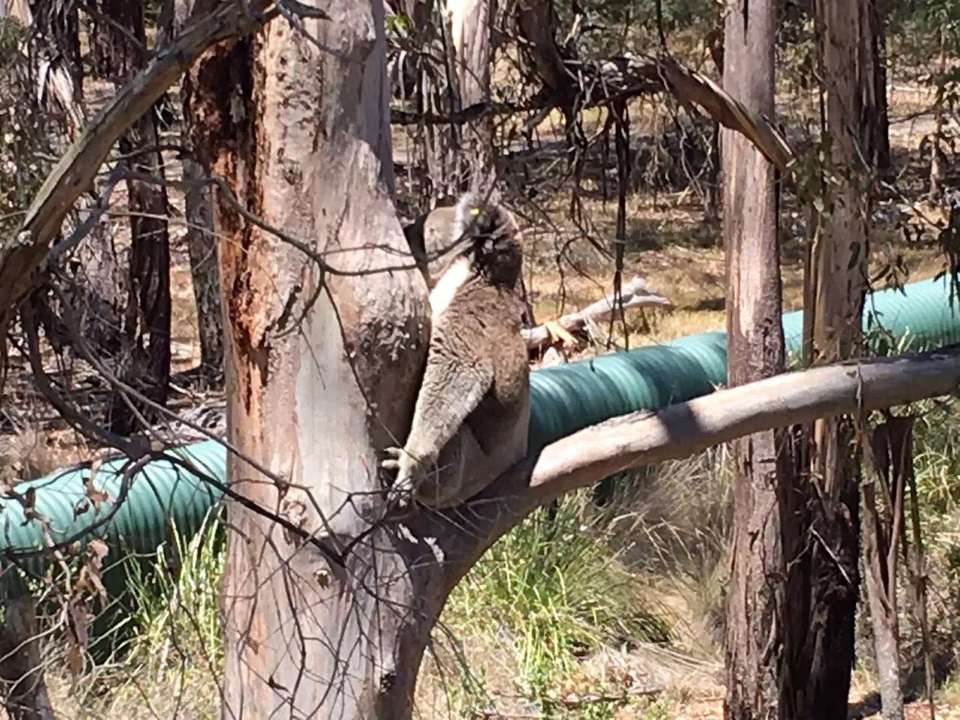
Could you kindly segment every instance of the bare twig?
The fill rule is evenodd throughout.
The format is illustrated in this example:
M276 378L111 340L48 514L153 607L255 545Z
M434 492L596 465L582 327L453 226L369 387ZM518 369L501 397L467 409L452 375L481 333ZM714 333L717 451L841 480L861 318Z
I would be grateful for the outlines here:
M621 287L619 302L614 293L578 311L563 316L554 322L564 331L571 333L579 332L591 323L601 321L620 311L635 307L647 307L651 306L668 307L672 306L669 300L649 290L644 280L637 277ZM551 341L551 328L546 324L521 331L529 350L538 350Z

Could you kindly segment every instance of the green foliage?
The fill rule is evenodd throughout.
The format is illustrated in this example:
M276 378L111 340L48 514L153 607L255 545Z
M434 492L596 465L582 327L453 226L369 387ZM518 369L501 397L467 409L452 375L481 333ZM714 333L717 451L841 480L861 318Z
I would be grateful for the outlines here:
M0 17L0 65L4 66L11 62L15 57L20 43L25 34L24 28L17 20L7 17Z
M926 516L951 514L960 511L960 422L960 410L956 402L936 405L928 401L918 405L925 413L915 426L914 435L914 466L921 509Z
M171 552L159 552L151 567L144 570L138 563L131 563L129 571L129 586L133 608L130 621L135 631L130 647L132 657L147 659L157 672L164 672L172 653L177 656L178 665L181 661L193 666L220 668L222 661L222 641L218 602L218 595L224 568L223 529L218 515L211 515L197 534L188 540L176 532Z
M575 668L577 659L606 645L643 640L661 642L668 639L668 628L643 607L644 588L640 578L628 572L597 521L600 515L590 508L590 493L582 491L560 499L555 507L540 509L492 547L453 592L443 618L457 634L488 634L512 639L525 693L542 698Z
M588 54L598 56L622 52L625 46L640 52L652 52L659 41L657 27L657 0L558 0L555 5L562 29L572 28L575 12L578 8L585 16L584 31L580 41L583 50ZM672 36L684 33L700 37L711 30L719 17L716 3L711 0L662 0L661 7L664 33L669 41Z
M944 33L943 40L955 50L960 44L960 5L953 0L908 0L899 2L887 3L887 36L902 61L908 64L916 64L925 67L938 52L941 39L940 34Z
M51 119L38 111L26 79L24 57L20 48L26 32L16 20L0 17L0 232L11 233L17 226L22 212L41 183L50 164L49 160L53 146L47 132Z

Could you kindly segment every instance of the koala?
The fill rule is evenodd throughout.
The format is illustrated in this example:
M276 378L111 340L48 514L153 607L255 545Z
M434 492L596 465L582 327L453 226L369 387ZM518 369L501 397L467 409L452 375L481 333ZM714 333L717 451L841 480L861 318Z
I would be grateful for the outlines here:
M458 205L448 206L437 206L430 212L417 218L414 222L404 227L404 233L416 264L427 284L428 288L432 290L445 270L458 256L457 249L467 240L458 224ZM531 327L535 324L533 320L533 312L521 275L519 285L519 292L523 302L524 314L522 320L522 327Z
M455 249L465 238L461 239L460 234L456 229L458 210L456 206L440 206L404 228L404 233L418 268L424 277L430 290L434 287L446 268L456 256Z
M427 362L416 404L410 432L403 448L387 448L383 468L398 471L388 501L401 509L413 501L437 509L451 507L474 495L526 454L529 417L529 372L526 346L520 334L523 305L520 288L522 258L517 224L511 213L498 204L489 203L469 192L456 204L447 243L459 249L444 263L438 276L428 276L432 323Z

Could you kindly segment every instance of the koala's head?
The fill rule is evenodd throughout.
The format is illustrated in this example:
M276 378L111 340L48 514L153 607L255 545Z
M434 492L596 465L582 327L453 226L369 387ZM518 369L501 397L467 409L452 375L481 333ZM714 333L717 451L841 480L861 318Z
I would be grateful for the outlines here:
M499 204L472 193L467 193L461 197L457 205L454 231L465 243L465 254L471 258L477 272L485 277L491 284L512 288L517 287L522 267L522 252L518 241L519 227L511 212Z

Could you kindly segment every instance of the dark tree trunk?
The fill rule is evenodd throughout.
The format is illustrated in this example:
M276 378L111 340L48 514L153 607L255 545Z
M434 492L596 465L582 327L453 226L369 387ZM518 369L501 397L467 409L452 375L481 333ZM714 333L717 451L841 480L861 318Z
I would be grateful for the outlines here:
M189 254L194 298L196 306L201 358L201 377L220 385L224 366L224 331L216 237L213 228L211 185L201 181L207 176L196 156L184 156L182 163L184 179L187 183L185 194L185 215L187 222L186 240ZM182 93L183 129L182 135L184 146L193 146L193 139L199 135L195 130L196 123L204 121L194 116L190 100L192 87L189 76L184 81ZM180 33L187 25L194 6L193 0L175 0L172 10L173 33Z
M127 184L129 210L131 214L131 245L128 279L128 297L124 323L124 346L121 377L153 401L164 405L167 397L170 369L171 296L170 289L170 256L167 217L167 195L164 186L131 179ZM138 120L120 143L121 153L158 146L159 141L155 116L151 113ZM153 150L130 162L131 170L162 179L164 174L160 152ZM115 432L130 433L137 425L126 403L119 398L115 400L111 426Z
M186 236L189 254L194 297L196 305L201 357L201 374L207 379L215 381L222 376L224 356L223 325L216 243L212 223L210 186L205 184L188 185L185 195L185 214L188 225ZM201 168L193 159L183 158L183 176L186 181L199 181L204 175Z
M55 716L49 699L44 677L34 599L28 592L6 600L3 609L3 622L0 626L0 681L3 685L3 705L11 720L54 720Z
M789 691L791 644L798 640L796 632L802 623L802 607L789 598L787 581L799 557L802 538L802 515L795 506L793 469L787 433L767 430L731 443L735 468L733 562L727 610L727 683L726 716L734 720L796 718ZM782 289L779 265L777 172L771 163L741 134L723 130L723 225L726 248L728 288L727 317L728 385L735 386L781 373L784 369L784 341L781 323ZM724 61L724 89L749 109L772 118L774 111L776 0L752 0L748 8L745 0L733 6L727 16Z
M714 121L712 124L706 181L706 191L704 201L704 215L706 221L713 222L719 219L721 214L721 184L722 180L721 159L721 127L719 122ZM719 76L723 79L724 65L724 24L722 20L707 36L706 41L713 61Z
M170 333L171 313L169 236L167 218L168 203L165 185L131 178L126 182L131 235L126 306L123 324L123 345L118 370L120 378L154 402L162 404L166 401L170 372ZM93 44L96 66L101 76L120 85L126 83L147 61L146 39L142 0L102 0L98 10L116 24L104 22L98 24ZM164 177L156 113L152 111L140 116L120 141L119 147L130 170L162 181ZM113 398L110 421L111 430L125 435L133 432L138 425L135 409L149 417L151 412L119 390Z
M930 150L930 163L928 201L934 204L941 200L947 158L943 150L946 103L943 81L947 68L948 30L942 26L939 31L938 88L934 110L935 129L928 146Z
M121 349L122 312L125 304L124 289L124 269L119 264L109 225L99 222L78 246L73 256L79 262L66 264L74 284L69 295L76 298L74 312L80 323L79 333L93 350L107 357L116 357Z
M824 213L820 218L821 231L811 262L812 334L812 363L825 364L858 356L861 349L861 324L869 243L870 197L873 168L863 164L873 162L876 118L873 8L871 0L843 3L821 0L817 4L817 20L822 33L826 133L830 136L829 172L841 181L825 186ZM817 487L811 504L810 561L811 565L810 620L802 652L811 671L799 691L810 705L809 716L831 720L845 720L854 657L855 615L859 589L859 467L852 452L854 436L849 417L817 421L810 432L810 479Z
M883 720L902 720L904 716L904 700L901 683L897 582L901 543L904 536L904 503L908 472L912 472L912 455L910 438L913 418L892 418L875 429L867 444L861 436L866 474L862 487L863 503L863 528L864 582L869 607L882 709Z
M891 154L889 138L889 117L887 97L888 70L887 63L886 22L886 0L874 0L874 16L873 20L874 42L873 48L874 56L874 70L876 109L875 135L874 139L876 158L876 168L880 171L885 171L891 168Z

